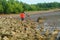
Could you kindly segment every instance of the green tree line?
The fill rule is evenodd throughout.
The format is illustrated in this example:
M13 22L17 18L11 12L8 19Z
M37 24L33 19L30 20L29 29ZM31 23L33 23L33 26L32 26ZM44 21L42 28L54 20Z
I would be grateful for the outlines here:
M58 8L60 8L60 3L56 2L50 3L42 3L32 4L28 4L21 2L17 0L0 0L0 14L4 13L5 14L15 13L19 13L23 11L35 11L46 10Z

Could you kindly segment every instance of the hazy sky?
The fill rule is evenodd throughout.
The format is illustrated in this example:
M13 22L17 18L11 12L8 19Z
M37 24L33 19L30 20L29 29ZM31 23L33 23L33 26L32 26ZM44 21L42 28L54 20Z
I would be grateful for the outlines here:
M24 2L24 3L33 4L39 3L50 2L60 2L60 0L18 0Z

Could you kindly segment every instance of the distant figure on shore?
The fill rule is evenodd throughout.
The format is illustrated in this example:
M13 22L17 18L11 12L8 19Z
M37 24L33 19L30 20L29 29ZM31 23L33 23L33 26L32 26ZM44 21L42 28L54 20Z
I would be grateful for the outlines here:
M21 20L24 21L25 17L25 13L23 12L21 12L20 15Z

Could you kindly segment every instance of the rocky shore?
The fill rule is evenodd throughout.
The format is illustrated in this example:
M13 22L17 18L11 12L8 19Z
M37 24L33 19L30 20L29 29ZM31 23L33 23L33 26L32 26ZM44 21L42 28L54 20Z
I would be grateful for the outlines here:
M59 30L55 29L57 30L54 30L51 34L48 29L45 31L44 32L44 27L42 25L38 30L37 27L37 23L31 20L28 20L22 21L18 19L11 17L0 17L0 40L56 40Z

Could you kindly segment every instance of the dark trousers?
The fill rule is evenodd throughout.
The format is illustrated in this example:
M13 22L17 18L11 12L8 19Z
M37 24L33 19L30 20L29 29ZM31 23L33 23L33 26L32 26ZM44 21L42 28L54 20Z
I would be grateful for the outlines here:
M25 18L21 18L22 22L24 19Z

